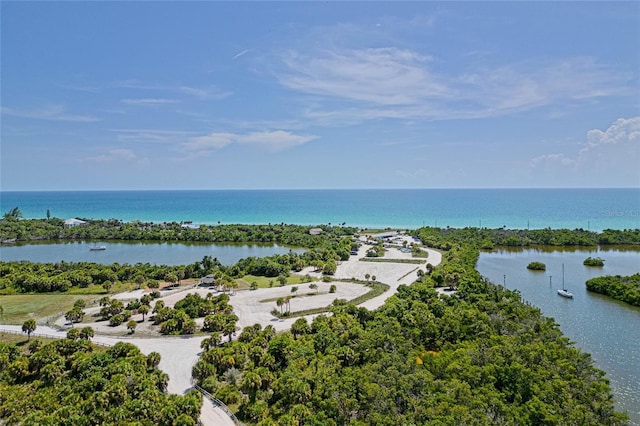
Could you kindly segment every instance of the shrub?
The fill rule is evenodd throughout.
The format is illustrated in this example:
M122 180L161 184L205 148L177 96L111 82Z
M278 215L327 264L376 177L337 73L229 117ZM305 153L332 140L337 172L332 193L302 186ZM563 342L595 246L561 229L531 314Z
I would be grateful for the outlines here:
M113 316L109 319L109 321L110 325L114 327L117 326L121 325L124 321L125 319L123 315L121 314L117 314Z
M528 264L527 269L537 271L544 271L546 270L546 266L544 263L540 262L532 262Z
M603 267L604 265L604 260L601 258L596 258L588 257L588 258L584 260L583 265L593 267Z

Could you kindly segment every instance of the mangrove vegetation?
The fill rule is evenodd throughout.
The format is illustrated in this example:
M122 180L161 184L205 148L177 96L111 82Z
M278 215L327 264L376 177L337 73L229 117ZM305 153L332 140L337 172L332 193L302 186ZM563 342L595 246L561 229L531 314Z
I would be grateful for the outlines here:
M589 291L600 293L635 306L640 306L640 273L629 276L603 276L594 278L586 281L586 286Z

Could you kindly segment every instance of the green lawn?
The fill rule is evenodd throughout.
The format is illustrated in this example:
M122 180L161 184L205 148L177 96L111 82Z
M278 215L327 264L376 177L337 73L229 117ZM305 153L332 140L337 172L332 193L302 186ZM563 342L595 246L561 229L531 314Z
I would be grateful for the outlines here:
M280 285L276 277L271 278L267 277L255 276L251 275L247 275L237 280L240 289L249 289L252 282L256 282L258 284L258 288L262 288L279 287ZM303 276L296 275L292 275L287 278L286 285L302 285L307 284L311 282L318 281L316 278L311 278L310 282L305 280L307 279ZM272 285L269 283L272 282Z
M392 263L418 264L424 264L428 261L420 259L401 259L383 258L369 257L359 258L359 261L368 262Z
M22 333L22 335L10 333L0 332L0 342L8 344L14 344L19 347L24 347L26 353L26 347L28 343L27 335ZM45 344L55 341L56 339L37 337L32 336L31 340L38 340ZM39 331L36 329L35 334Z
M93 300L99 300L100 295L94 295L46 294L21 294L17 295L8 295L0 296L0 304L3 308L3 315L1 321L4 323L11 323L20 324L27 319L32 317L38 319L48 317L55 314L68 311L72 308L75 301L79 299L85 300L88 306Z

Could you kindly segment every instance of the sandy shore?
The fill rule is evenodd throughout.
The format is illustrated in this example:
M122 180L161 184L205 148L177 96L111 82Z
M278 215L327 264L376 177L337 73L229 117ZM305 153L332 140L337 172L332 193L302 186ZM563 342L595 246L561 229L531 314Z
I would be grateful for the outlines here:
M439 251L423 248L428 256L422 264L361 261L370 245L362 245L357 254L339 264L332 283L316 282L318 289L311 290L308 283L295 284L299 289L291 303L291 311L295 311L328 306L336 299L350 300L367 292L369 287L339 280L354 278L365 281L367 273L378 281L387 284L390 288L383 294L360 305L369 309L376 309L395 293L399 285L413 283L417 278L418 269L425 271L427 262L435 266L443 260ZM113 328L106 321L84 322L81 327L91 326L96 334L93 341L111 345L124 340L138 346L143 353L158 352L161 356L159 368L169 375L168 392L181 395L191 389L191 369L201 354L200 343L207 336L172 337L158 335L159 326L153 326L148 314L145 320L139 314L131 318L139 322L134 335L129 334L125 325ZM238 329L258 323L263 326L271 325L278 331L287 330L297 318L278 319L270 313L276 306L275 301L264 300L293 295L291 291L291 286L239 291L229 299L238 318ZM231 419L220 409L215 407L205 398L200 421L205 425L233 425ZM172 306L189 293L197 293L204 297L213 290L195 287L187 289L164 291L160 300L164 300L166 306ZM411 253L404 253L398 248L388 248L383 259L412 259ZM113 296L124 301L140 298L144 293L142 289ZM49 327L38 326L36 333L43 333L63 338L67 333ZM297 274L303 276L308 274L320 278L321 274L313 272L312 268L307 268ZM0 325L0 330L20 331L21 327ZM100 308L87 309L85 319L90 319ZM55 324L62 327L67 327L65 319L61 317ZM336 284L336 293L329 293L329 286ZM409 243L414 242L410 237L402 236ZM199 319L197 323L200 328L203 320ZM311 321L316 315L306 317Z

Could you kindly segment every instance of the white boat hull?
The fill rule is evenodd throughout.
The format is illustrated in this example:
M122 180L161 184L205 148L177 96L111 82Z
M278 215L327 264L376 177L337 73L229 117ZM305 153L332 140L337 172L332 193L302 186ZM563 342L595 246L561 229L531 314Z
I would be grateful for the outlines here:
M566 290L560 289L558 289L557 292L560 296L567 298L573 298L573 294Z

